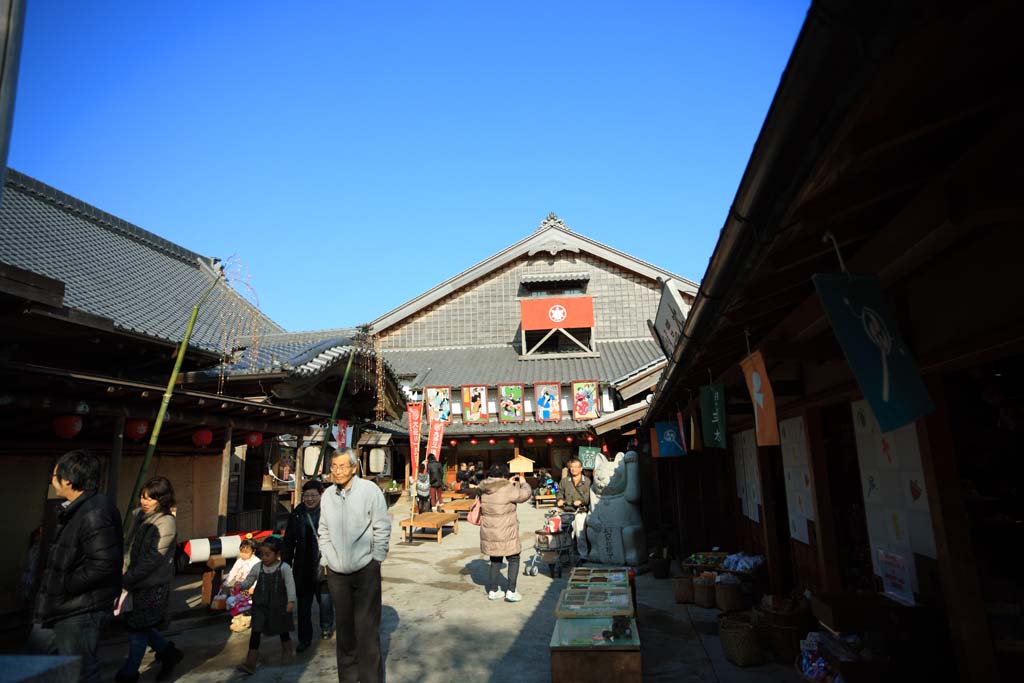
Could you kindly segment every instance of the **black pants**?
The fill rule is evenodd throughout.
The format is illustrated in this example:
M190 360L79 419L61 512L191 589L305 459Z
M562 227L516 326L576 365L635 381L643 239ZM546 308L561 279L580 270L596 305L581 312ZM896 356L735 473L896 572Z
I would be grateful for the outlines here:
M380 683L381 677L380 629L382 609L382 593L380 563L372 559L366 567L351 574L343 574L329 571L328 584L335 608L336 615L337 669L340 683Z
M253 631L250 636L249 649L252 650L258 650L261 642L261 633L257 631ZM285 643L290 641L290 632L282 632L280 635L281 642Z
M507 556L508 564L508 591L515 592L517 583L518 572L520 563L520 554ZM500 570L503 558L502 557L490 556L490 571L488 588L489 592L497 590L500 577Z
M310 584L300 584L297 588L297 627L299 643L307 646L311 643L313 635L312 620L312 604L315 599L319 607L319 622L321 634L334 630L334 610L331 597L329 592L320 592L321 584L315 580Z

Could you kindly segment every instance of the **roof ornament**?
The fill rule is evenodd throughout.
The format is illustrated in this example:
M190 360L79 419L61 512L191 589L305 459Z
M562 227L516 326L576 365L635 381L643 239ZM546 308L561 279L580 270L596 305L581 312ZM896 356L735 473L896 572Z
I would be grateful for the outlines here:
M554 212L550 212L546 218L541 223L537 229L537 231L545 230L550 228L554 228L568 231L569 229L564 223Z

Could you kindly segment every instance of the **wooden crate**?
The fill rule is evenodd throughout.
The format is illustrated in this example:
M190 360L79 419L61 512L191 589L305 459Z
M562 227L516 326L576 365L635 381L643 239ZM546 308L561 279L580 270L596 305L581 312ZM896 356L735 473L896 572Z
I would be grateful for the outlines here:
M642 679L642 664L639 634L635 620L631 618L632 638L618 641L606 641L600 636L604 630L611 630L611 618L589 619L558 619L550 642L551 683L592 683L596 680L606 683L639 683Z

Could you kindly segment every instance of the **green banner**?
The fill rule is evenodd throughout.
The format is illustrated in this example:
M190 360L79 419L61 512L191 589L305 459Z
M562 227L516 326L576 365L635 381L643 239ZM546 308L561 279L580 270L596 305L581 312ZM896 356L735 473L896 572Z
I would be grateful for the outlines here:
M703 431L703 442L705 447L719 448L726 449L726 443L725 386L720 384L701 387L700 401L701 409L701 419Z
M600 447L584 446L579 447L578 457L581 462L584 469L593 470L595 466L596 458L601 451Z

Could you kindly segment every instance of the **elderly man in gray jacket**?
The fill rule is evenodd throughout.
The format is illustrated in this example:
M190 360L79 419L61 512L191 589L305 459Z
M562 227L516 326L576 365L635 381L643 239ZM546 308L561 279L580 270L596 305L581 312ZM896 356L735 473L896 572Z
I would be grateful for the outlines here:
M359 463L357 452L350 448L336 451L332 456L331 469L334 485L327 488L322 497L318 535L321 558L336 613L338 675L340 683L378 683L382 678L380 647L380 629L382 606L381 564L388 554L391 529L386 500L377 484L362 479L357 475Z

